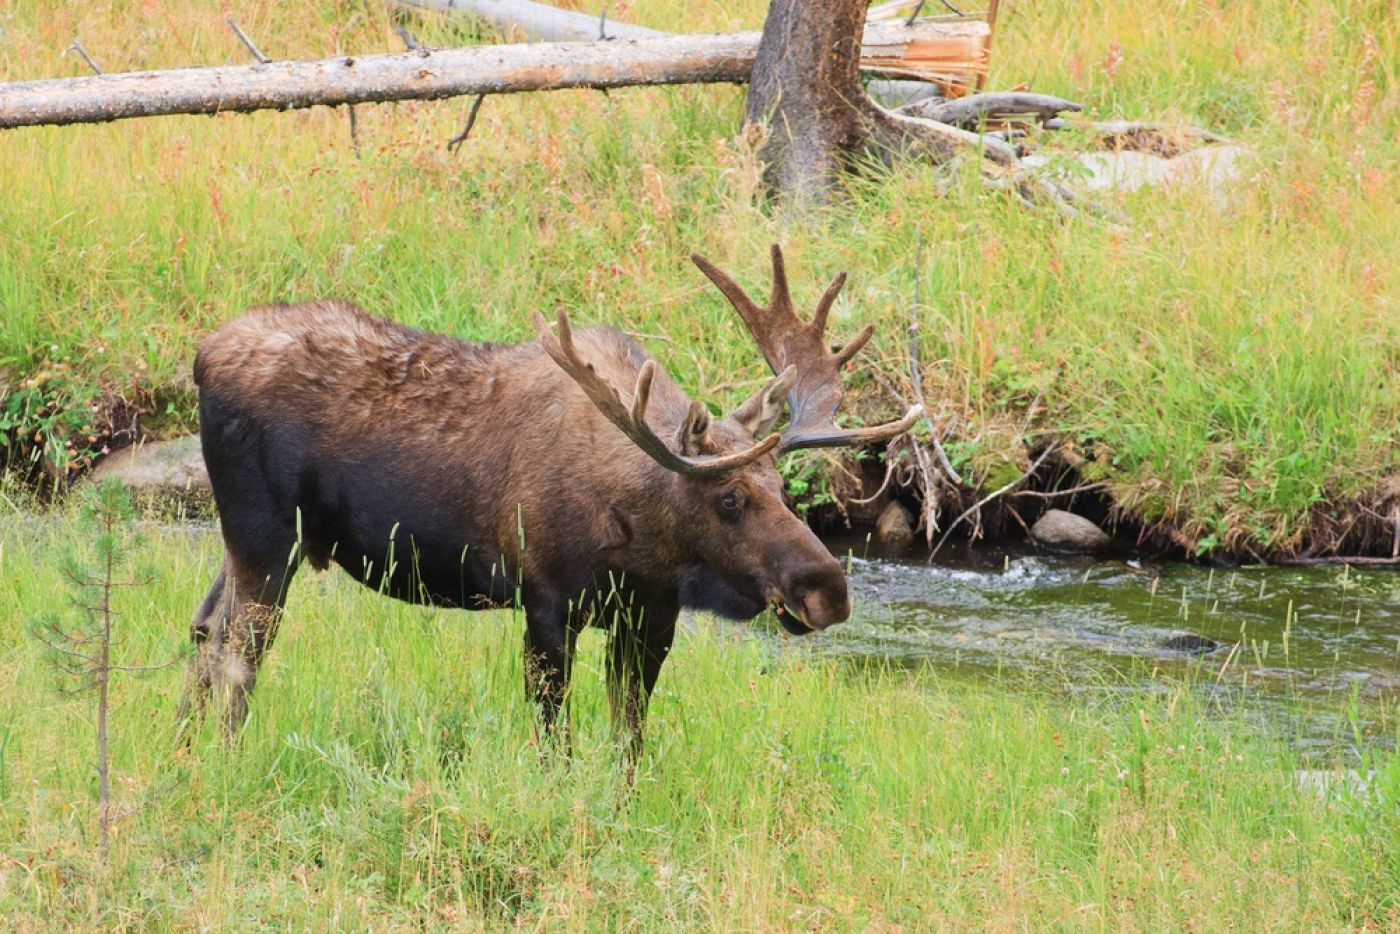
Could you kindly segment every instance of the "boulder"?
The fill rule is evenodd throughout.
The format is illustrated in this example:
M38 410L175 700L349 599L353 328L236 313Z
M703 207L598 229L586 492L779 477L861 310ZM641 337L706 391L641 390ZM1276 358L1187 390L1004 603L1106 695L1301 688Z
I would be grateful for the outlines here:
M103 459L89 475L89 482L98 482L115 477L128 489L140 493L166 493L182 495L209 489L210 485L198 437L191 435L166 441L141 443L120 450Z
M1116 190L1131 191L1150 186L1200 185L1223 205L1230 189L1243 180L1250 150L1238 145L1204 146L1168 159L1152 153L1129 150L1080 152L1068 154L1047 151L1026 156L1023 160L1027 166L1046 167L1053 172L1067 160L1077 168L1064 181L1088 191Z
M1111 538L1090 520L1062 510L1050 509L1031 528L1030 535L1037 544L1059 551L1074 552L1097 552L1110 545Z
M874 536L876 543L889 546L905 546L912 542L914 537L914 522L912 514L898 502L891 501L883 510L876 522Z

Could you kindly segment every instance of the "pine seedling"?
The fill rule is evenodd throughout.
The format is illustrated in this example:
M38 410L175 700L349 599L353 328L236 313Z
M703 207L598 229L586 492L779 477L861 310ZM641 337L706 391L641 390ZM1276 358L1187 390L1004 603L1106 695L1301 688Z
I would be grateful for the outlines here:
M103 862L108 858L112 817L109 775L109 703L112 673L151 670L165 666L116 663L112 651L122 643L114 634L119 615L113 610L113 595L119 588L140 586L149 582L151 573L132 570L134 561L142 545L133 528L133 510L129 497L118 481L110 480L86 491L81 513L82 540L59 558L60 570L69 587L71 607L68 613L54 613L35 620L30 632L45 646L45 657L57 674L58 689L65 694L96 692L96 767L98 778L98 831Z

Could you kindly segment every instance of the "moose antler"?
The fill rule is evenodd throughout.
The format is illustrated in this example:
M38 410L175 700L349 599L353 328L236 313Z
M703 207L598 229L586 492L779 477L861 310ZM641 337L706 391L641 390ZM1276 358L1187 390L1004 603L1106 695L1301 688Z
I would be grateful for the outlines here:
M839 370L873 337L874 325L867 325L852 339L835 351L827 349L823 337L830 309L846 281L846 272L839 273L820 297L811 323L804 323L793 308L781 248L775 243L771 249L773 272L772 289L767 307L756 304L732 278L698 253L692 254L692 260L725 296L742 317L774 374L794 365L798 374L788 394L791 419L781 438L780 453L806 448L852 446L887 440L911 429L922 413L922 406L914 405L900 420L876 426L853 429L838 428L833 421L843 397Z
M690 457L679 453L658 436L645 419L652 384L657 368L655 360L647 360L638 373L630 411L622 401L617 391L600 376L594 366L580 357L574 345L570 326L565 309L557 310L557 337L541 314L535 312L534 321L543 349L579 386L603 415L660 465L675 472L696 477L713 477L729 472L753 462L773 450L780 442L779 434L772 434L745 450L724 455ZM700 402L693 402L681 431L682 438L698 426L708 425L708 411Z

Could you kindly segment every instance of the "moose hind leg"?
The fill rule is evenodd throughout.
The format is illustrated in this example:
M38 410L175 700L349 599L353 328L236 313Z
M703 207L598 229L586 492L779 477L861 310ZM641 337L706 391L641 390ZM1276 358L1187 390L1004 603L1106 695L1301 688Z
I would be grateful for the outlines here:
M186 738L202 717L211 692L212 672L218 653L228 614L227 589L227 563L219 572L192 619L190 635L194 650L187 667L185 683L178 708L177 719L182 735Z
M224 708L224 726L227 737L232 738L242 726L248 715L248 699L254 687L259 667L277 632L288 587L296 569L295 559L269 569L267 564L236 559L230 554L227 565L228 613L210 671L211 688Z

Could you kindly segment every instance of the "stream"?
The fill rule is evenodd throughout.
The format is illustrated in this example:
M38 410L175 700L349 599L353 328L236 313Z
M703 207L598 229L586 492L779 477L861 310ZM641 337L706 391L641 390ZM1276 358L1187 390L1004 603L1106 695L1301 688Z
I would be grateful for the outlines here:
M1353 747L1365 732L1381 743L1393 743L1395 731L1381 719L1400 694L1400 572L1342 567L1220 569L1189 564L1049 556L1021 547L988 547L945 553L931 566L918 556L877 555L862 541L828 543L848 561L854 608L853 619L821 636L816 652L853 661L924 665L973 677L1070 686L1072 690L1119 691L1145 685L1167 687L1186 678L1218 711L1266 719L1303 748L1321 752Z

